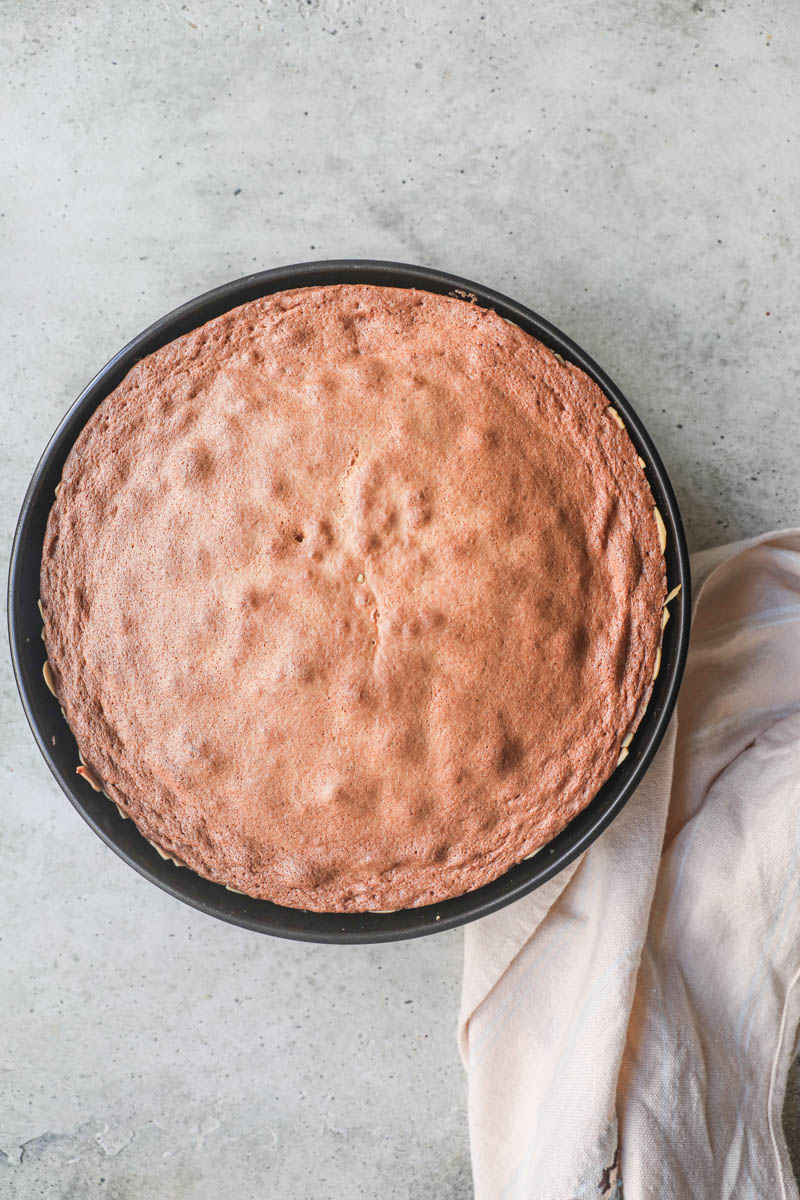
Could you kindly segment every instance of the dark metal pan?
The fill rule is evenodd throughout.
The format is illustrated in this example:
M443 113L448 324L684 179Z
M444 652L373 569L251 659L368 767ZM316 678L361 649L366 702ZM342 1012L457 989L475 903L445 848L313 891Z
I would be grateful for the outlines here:
M12 551L8 597L9 633L13 663L22 703L39 748L61 788L88 824L121 858L162 889L205 913L256 931L293 939L329 943L381 942L416 937L457 926L490 913L522 897L555 875L592 843L620 811L643 776L663 736L675 704L686 657L690 624L690 577L684 533L676 500L664 467L639 417L608 376L572 341L533 311L476 283L432 269L381 261L341 260L290 265L238 279L192 300L156 322L117 353L78 397L52 437L36 469L23 502ZM40 559L47 517L66 457L85 421L139 359L214 317L257 297L290 288L337 283L377 284L462 295L512 321L593 377L620 414L646 467L648 479L667 529L666 569L669 589L681 584L664 634L661 669L650 702L627 757L585 810L545 848L486 886L440 904L383 914L329 914L295 910L236 894L164 859L103 794L94 792L75 772L78 749L42 676L44 656L38 608Z

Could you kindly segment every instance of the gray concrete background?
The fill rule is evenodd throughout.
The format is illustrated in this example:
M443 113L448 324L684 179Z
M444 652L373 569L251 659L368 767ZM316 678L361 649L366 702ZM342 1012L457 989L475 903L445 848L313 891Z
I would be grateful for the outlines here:
M800 521L797 296L800 175L797 8L793 3L654 1L359 3L331 0L170 0L141 4L22 0L3 5L1 66L3 170L0 225L3 552L30 472L59 417L95 370L129 337L176 304L231 277L285 262L348 255L395 258L448 268L512 294L559 324L602 363L642 413L672 473L694 548ZM312 1200L364 1197L466 1200L470 1192L463 1081L454 1040L461 958L460 934L384 948L330 949L277 943L203 918L154 890L99 844L57 791L32 745L5 661L3 665L0 947L0 1193L16 1200L69 1197Z

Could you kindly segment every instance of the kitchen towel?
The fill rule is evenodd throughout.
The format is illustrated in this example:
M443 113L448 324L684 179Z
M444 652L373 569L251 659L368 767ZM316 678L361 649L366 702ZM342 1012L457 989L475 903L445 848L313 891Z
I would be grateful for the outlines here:
M624 1195L626 1200L779 1200L799 1197L780 1124L787 1072L795 1053L800 997L800 531L787 531L700 553L692 558L695 612L687 666L675 717L646 776L620 815L579 860L527 898L467 928L459 1040L468 1080L469 1125L476 1200L580 1200Z

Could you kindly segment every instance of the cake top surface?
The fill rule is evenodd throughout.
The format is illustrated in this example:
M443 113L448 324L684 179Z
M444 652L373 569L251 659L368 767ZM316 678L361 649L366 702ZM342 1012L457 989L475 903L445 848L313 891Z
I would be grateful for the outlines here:
M68 458L43 547L41 590L47 652L59 699L90 771L150 840L199 873L241 891L295 907L336 911L401 908L438 901L486 883L546 843L589 802L617 764L622 741L636 727L649 697L660 640L665 573L649 486L633 445L598 386L515 326L474 304L425 292L366 286L329 286L278 293L231 311L142 360L90 418Z

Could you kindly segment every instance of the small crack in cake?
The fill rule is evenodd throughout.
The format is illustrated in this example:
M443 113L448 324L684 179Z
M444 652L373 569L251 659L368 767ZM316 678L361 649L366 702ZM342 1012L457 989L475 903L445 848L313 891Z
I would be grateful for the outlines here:
M282 905L324 911L390 910L441 901L485 884L547 843L588 804L612 772L645 711L659 659L666 580L659 525L645 471L621 420L597 385L517 327L472 303L419 291L343 284L278 293L233 310L141 360L89 419L67 460L42 549L41 598L50 681L78 743L85 779L103 790L161 851L212 880Z

